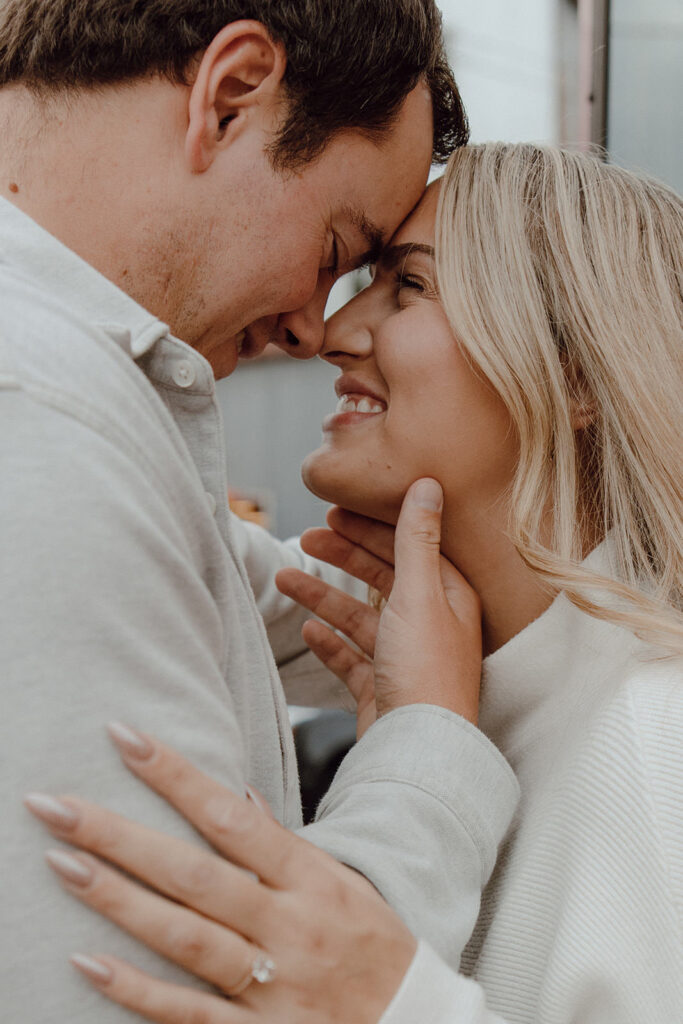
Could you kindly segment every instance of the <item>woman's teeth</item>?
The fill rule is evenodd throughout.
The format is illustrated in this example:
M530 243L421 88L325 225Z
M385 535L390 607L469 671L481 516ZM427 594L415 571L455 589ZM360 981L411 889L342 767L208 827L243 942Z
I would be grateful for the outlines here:
M243 329L236 337L237 349L238 355L241 354L245 339L246 333Z
M340 398L336 409L336 413L343 413L354 412L368 414L373 414L385 412L385 405L375 401L367 397L354 398L346 394Z

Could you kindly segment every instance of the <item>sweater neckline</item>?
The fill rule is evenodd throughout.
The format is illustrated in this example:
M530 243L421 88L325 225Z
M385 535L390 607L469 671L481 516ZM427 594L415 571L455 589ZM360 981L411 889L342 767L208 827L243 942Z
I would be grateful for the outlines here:
M483 660L479 727L507 756L521 742L539 729L546 729L550 721L558 721L579 697L577 681L605 670L615 656L615 644L622 654L637 642L635 637L622 628L596 618L576 608L562 590L545 611L500 648ZM615 577L615 565L612 543L609 536L584 559L582 566L602 575Z

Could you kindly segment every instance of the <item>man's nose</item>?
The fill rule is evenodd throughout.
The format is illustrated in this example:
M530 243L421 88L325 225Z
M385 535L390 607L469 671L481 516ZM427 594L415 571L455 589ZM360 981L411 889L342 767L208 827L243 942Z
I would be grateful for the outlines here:
M330 290L334 282L332 278L326 274L319 279L317 287L310 300L298 309L281 315L278 319L276 344L289 355L295 358L306 359L311 358L319 354L322 347L325 333L324 314Z

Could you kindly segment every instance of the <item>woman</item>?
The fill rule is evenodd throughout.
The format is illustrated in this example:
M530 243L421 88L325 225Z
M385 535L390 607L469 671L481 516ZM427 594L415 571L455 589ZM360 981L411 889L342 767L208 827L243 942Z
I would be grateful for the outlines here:
M106 994L156 1021L394 1024L474 1022L667 1022L683 1019L683 661L683 541L680 434L683 204L671 191L583 155L529 146L485 145L460 150L385 252L371 286L330 322L324 356L342 369L339 411L326 422L324 444L304 465L305 480L316 493L352 511L333 513L334 535L313 531L305 546L339 564L353 559L362 516L393 524L413 479L436 478L444 491L441 552L461 571L481 603L484 655L481 698L477 603L444 564L442 585L409 598L392 579L392 529L377 522L370 533L371 577L390 600L381 615L289 570L279 585L336 626L355 618L364 656L318 622L305 627L308 641L358 698L361 732L380 714L412 700L438 704L477 725L506 757L521 787L519 809L478 908L465 898L452 912L462 951L461 972L452 971L408 931L366 883L203 777L178 755L119 725L112 732L128 766L179 808L225 857L258 875L249 879L221 857L196 853L74 798L52 805L29 804L60 838L105 856L165 895L152 894L88 855L51 857L69 891L230 995L231 999L162 984L107 956L77 958L76 965ZM410 694L392 692L392 651L407 629L424 648L428 669ZM482 781L474 776L452 828L480 852L487 832L470 828ZM436 523L440 514L440 488L422 483Z

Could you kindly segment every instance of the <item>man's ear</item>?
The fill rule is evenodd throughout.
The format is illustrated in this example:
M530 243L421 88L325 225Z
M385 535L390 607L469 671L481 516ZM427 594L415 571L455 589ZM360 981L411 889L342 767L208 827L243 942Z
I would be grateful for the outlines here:
M271 104L275 101L285 72L286 60L283 45L274 42L263 25L256 21L241 20L228 25L216 35L202 56L190 94L188 109L188 125L185 140L185 155L191 170L195 173L202 173L210 167L222 142L229 137L235 137L244 125L243 113L258 103Z

